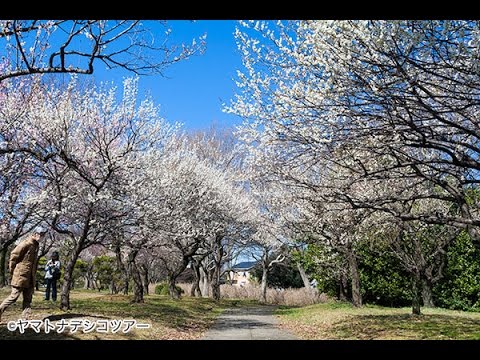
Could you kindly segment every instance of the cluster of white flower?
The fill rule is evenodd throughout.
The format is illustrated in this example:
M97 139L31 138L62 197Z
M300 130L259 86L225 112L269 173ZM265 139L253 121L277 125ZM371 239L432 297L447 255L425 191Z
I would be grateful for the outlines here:
M257 181L280 182L285 190L276 189L276 195L284 204L283 216L301 238L305 234L344 253L350 264L352 279L356 279L354 261L356 243L384 229L383 238L404 239L404 232L420 229L422 224L438 224L447 228L453 227L480 226L476 189L479 183L480 153L478 146L480 135L478 120L480 87L478 82L479 26L476 21L293 21L289 22L243 22L235 34L244 65L237 78L238 92L226 111L240 116L245 120L237 133L252 168L256 169ZM446 243L439 239L429 250L436 254Z

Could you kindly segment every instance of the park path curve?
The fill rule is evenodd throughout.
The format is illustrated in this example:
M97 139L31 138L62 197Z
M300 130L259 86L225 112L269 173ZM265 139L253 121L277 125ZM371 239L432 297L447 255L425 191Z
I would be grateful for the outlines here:
M289 332L278 327L278 322L276 318L273 314L275 307L265 305L263 306L255 306L241 307L228 309L221 314L212 328L209 329L202 340L294 340L299 339Z

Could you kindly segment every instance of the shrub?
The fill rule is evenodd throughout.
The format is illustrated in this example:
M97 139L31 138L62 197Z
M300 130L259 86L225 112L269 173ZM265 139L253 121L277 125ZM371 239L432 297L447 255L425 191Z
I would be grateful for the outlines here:
M294 261L287 259L284 262L276 263L272 266L268 273L267 282L267 286L275 288L300 288L304 286L302 279ZM254 268L252 274L260 283L262 276L262 269L259 263Z
M362 295L365 303L371 303L384 306L396 307L407 306L411 304L411 277L401 266L399 260L387 251L372 251L366 246L360 247L359 252L362 261L359 265Z
M480 258L480 249L475 246L471 238L466 231L462 231L460 234L450 246L447 251L447 265L444 272L444 277L437 285L434 289L435 301L437 305L450 309L461 310L480 310L480 263L478 259Z
M92 272L96 275L96 279L95 284L98 290L104 290L112 287L119 288L122 284L122 278L121 273L117 266L116 258L103 255L94 258L92 265Z

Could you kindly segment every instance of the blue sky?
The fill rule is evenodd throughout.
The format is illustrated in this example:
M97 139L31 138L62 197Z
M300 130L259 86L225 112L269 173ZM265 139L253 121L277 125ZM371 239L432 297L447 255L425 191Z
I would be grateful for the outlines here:
M141 76L140 81L141 92L149 92L153 97L156 103L161 105L161 115L170 122L182 122L187 130L195 130L206 129L213 123L220 127L226 126L230 127L241 122L240 118L222 112L222 103L228 103L234 94L235 88L234 78L237 69L241 69L241 59L240 54L237 50L233 34L238 21L228 20L201 20L193 22L180 20L169 21L169 26L172 30L171 39L176 42L191 43L192 39L207 33L207 49L203 55L196 56L173 65L166 70L165 77L159 75L151 76ZM100 63L94 73L95 79L113 81L120 85L123 77L132 75L123 71L115 70L104 70ZM157 31L165 31L160 26Z

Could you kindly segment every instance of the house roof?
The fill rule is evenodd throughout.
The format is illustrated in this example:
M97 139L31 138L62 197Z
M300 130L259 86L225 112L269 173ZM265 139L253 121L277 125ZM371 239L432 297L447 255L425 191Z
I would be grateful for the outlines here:
M247 271L254 267L257 263L256 261L252 261L250 262L242 262L235 265L232 268L233 271Z

